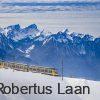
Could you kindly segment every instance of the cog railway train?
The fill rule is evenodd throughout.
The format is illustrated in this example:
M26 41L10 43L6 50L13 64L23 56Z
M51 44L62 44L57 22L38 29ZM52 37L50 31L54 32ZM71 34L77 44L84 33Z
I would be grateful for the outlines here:
M0 68L5 68L6 69L10 68L14 70L26 72L31 72L44 74L54 76L59 76L56 69L55 68L43 67L34 66L30 66L23 64L11 62L0 61Z

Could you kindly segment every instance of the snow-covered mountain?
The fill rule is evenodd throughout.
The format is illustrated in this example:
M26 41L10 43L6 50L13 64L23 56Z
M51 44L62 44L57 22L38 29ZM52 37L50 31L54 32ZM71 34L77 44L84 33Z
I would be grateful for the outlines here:
M86 34L75 33L77 32L70 33L67 28L65 31L56 33L57 34L49 34L39 30L37 26L34 24L31 25L25 28L21 28L19 24L17 25L12 25L5 28L0 28L0 59L10 61L14 61L28 64L30 65L31 64L44 66L48 66L55 67L59 72L61 75L61 70L62 60L63 62L64 70L64 74L65 76L69 76L80 77L95 80L100 80L100 38L94 38L93 36Z

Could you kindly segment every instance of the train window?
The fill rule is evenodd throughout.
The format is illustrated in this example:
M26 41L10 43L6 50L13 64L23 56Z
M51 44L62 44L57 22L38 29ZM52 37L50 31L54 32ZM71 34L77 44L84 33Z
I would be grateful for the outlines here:
M32 68L33 71L36 71L36 68Z
M20 69L22 68L21 65L18 65Z
M20 68L20 66L18 65L16 65L16 68Z
M1 66L3 63L0 63Z
M41 72L41 68L38 68L39 72Z
M41 71L42 73L42 69L40 68L38 68L40 73Z
M44 69L41 69L41 72L44 72Z
M9 68L10 67L13 65L9 64Z
M49 69L49 73L52 73L52 71L53 70Z
M18 66L19 70L21 68L19 64Z
M13 65L15 69L16 67L17 69L17 65Z
M10 64L8 64L8 67L10 67Z
M29 70L34 71L34 69L32 68Z
M12 64L12 67L14 67L16 66Z
M23 69L23 66L20 66L21 69Z
M38 72L41 72L41 68L38 68Z
M31 71L31 68L29 68L29 71Z
M40 69L36 68L37 72L39 72L39 70Z
M6 68L7 67L7 63L5 63Z
M5 62L4 65L5 67Z
M21 66L22 69L24 69L24 66Z
M45 72L48 72L47 68L46 70L45 68Z
M43 72L45 72L45 69L43 69Z
M39 72L42 72L42 69L40 67Z
M18 65L19 68L22 66Z
M20 66L18 65L16 65L16 68L20 68Z
M14 63L13 67L16 68L16 65Z
M45 69L42 69L42 72L45 72Z
M34 71L34 69L32 68L30 68L30 71Z

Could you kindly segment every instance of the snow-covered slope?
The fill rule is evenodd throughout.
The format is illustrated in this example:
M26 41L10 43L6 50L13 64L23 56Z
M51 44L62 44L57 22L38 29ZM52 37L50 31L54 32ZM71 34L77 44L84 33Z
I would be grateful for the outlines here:
M99 90L100 85L100 81L91 81L83 79L70 78L64 77L64 78L63 82L61 77L56 77L45 75L40 74L38 73L24 72L18 71L14 71L10 69L0 69L0 83L2 82L6 85L11 85L11 83L14 83L15 85L22 86L24 85L29 86L34 85L32 84L37 83L42 88L43 84L44 86L48 86L49 85L53 87L53 94L47 95L42 95L36 94L38 95L33 94L29 95L19 95L21 94L15 95L1 95L0 93L0 100L34 100L32 99L39 100L56 100L54 99L61 100L67 100L65 99L70 100L99 100L100 94L100 88ZM57 83L60 83L62 87L62 89L65 89L65 86L89 86L90 88L90 94L80 95L74 95L76 94L72 95L70 94L65 95L61 95L57 94Z

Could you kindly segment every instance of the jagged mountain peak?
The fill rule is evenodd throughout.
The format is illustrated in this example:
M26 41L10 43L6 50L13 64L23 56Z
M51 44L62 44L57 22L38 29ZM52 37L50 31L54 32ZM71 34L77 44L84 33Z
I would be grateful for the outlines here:
M26 29L37 29L37 25L36 24L32 24L27 27L24 28Z
M68 34L69 32L69 30L67 28L62 32Z
M86 41L94 41L96 39L91 35L87 34L82 38Z
M82 38L86 35L82 33L72 32L70 35L73 37L78 37Z
M38 30L37 25L33 24L29 25L28 27L22 28L21 28L19 24L15 24L17 25L11 25L5 28L1 31L4 35L5 33L5 36L16 41L20 40L27 37L28 36L32 37L33 38L39 35L40 35L40 31Z
M18 24L14 24L16 25L11 25L6 28L9 30L16 30L16 31L20 30L20 25ZM5 27L4 29L6 29Z

